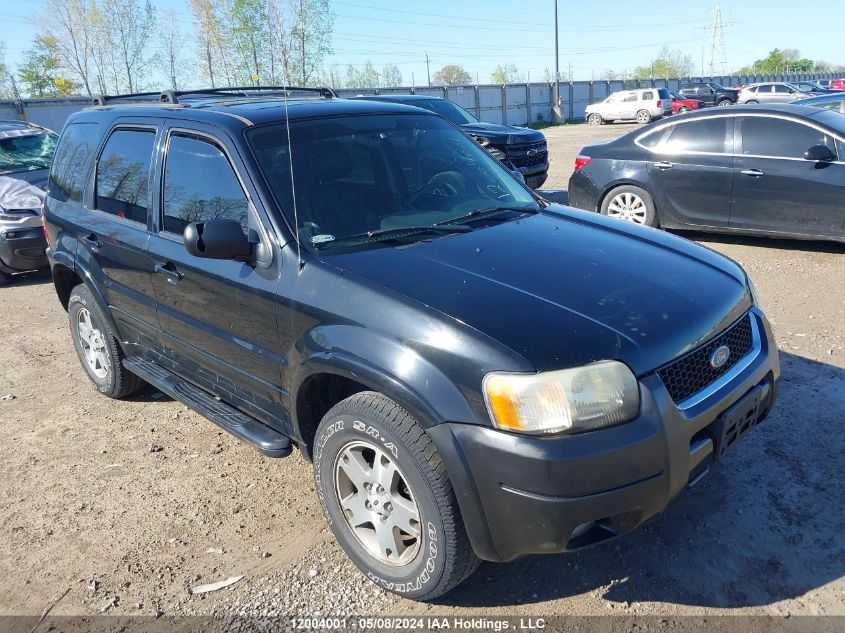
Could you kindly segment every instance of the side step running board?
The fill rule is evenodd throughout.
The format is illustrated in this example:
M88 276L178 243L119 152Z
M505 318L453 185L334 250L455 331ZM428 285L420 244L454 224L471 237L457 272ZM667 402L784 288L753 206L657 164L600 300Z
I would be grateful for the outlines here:
M212 395L184 380L157 364L137 357L123 358L123 365L130 371L168 395L186 405L238 438L251 444L265 456L277 458L289 455L292 451L291 440L285 435L274 430L251 417L216 399Z

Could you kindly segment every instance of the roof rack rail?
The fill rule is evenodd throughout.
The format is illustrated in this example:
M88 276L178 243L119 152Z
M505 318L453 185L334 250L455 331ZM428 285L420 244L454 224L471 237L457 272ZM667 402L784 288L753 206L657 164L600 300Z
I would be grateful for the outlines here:
M225 97L247 97L255 95L262 96L270 96L274 94L283 94L291 92L305 92L317 94L325 98L337 98L336 94L331 88L325 87L274 86L242 86L238 87L203 88L192 90L183 90L179 91L167 90L160 92L161 102L172 103L179 103L179 97L213 95Z
M203 88L192 90L165 90L158 92L146 92L117 95L99 95L92 98L92 105L101 106L120 103L127 104L137 103L142 104L158 103L163 104L180 104L180 97L201 97L205 96L238 97L285 95L292 92L306 92L316 94L324 98L337 98L336 93L329 87L269 86L246 86L242 87Z

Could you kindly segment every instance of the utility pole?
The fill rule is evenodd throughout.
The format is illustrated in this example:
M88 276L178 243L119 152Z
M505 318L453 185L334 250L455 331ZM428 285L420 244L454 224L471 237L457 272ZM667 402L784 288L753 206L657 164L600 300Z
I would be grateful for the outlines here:
M430 89L431 85L430 66L430 62L428 54L426 52L426 61L428 80L428 86Z
M553 106L553 112L557 113L559 119L563 119L562 114L560 110L558 110L559 105L560 85L559 50L558 17L558 0L554 0L554 13L555 35L555 90Z

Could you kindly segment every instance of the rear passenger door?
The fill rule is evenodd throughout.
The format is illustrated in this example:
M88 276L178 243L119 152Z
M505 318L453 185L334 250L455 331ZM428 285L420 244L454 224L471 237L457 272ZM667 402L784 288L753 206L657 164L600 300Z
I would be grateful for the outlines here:
M720 227L728 225L730 216L733 157L733 116L721 115L684 120L669 126L662 139L654 148L649 165L649 173L660 223L669 226L699 226Z
M164 150L158 170L160 201L156 214L155 232L150 241L149 251L154 260L153 284L157 300L163 355L158 361L169 369L270 425L285 431L286 409L282 405L280 345L276 319L276 295L281 261L256 207L257 197L235 147L221 129L192 122L188 128L174 123L163 138ZM188 224L213 219L230 219L238 221L251 242L262 242L265 257L259 264L194 257L184 248L182 233Z
M154 150L162 124L161 119L140 118L117 118L98 150L95 169L83 198L85 204L76 221L77 257L94 281L94 285L102 291L118 330L117 334L125 344L134 344L149 348L156 347L157 329L156 304L150 274L152 263L147 252L152 194L151 181Z
M620 112L620 118L625 119L634 119L638 110L642 107L642 103L640 100L640 92L634 91L626 94L622 100Z

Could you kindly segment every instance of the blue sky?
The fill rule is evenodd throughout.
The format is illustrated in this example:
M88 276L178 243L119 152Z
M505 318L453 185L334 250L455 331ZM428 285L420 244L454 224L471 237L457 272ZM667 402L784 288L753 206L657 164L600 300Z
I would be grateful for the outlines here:
M369 59L378 68L388 63L398 64L406 84L426 82L425 54L429 54L432 72L447 63L459 63L484 84L497 64L512 62L533 80L542 80L544 68L554 69L554 0L492 0L465 2L450 0L405 1L385 0L331 0L336 14L333 61L344 70L347 64L361 65ZM571 64L575 79L589 79L609 68L619 72L649 63L664 44L693 56L698 73L703 53L708 68L712 31L701 28L712 25L715 0L580 0L559 0L560 68L564 74ZM804 4L789 0L721 0L728 68L733 69L763 57L774 47L799 49L802 56L845 64L841 29L845 19L845 0L818 0ZM31 17L42 10L43 0L5 0L2 12L0 37L6 44L6 61L16 65L37 31ZM192 27L187 0L152 0L157 7L175 10L186 31Z

